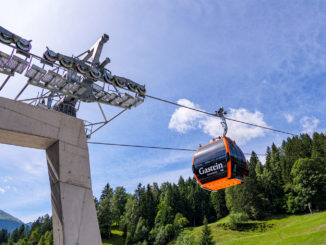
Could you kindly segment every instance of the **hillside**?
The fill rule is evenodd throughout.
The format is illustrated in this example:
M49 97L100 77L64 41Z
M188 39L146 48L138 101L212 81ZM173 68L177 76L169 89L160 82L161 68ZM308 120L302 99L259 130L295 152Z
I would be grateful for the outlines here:
M209 225L212 233L215 244L239 244L243 245L252 244L306 244L326 244L326 212L312 214L300 215L292 215L276 217L266 220L267 221L248 222L243 231L234 231L223 228L222 224L228 222L228 217L227 217ZM195 227L197 228L187 230L184 232L193 234L196 241L198 241L201 233L202 227Z
M19 228L23 223L23 222L9 214L1 210L0 211L0 230L3 229L5 229L10 232L17 228Z

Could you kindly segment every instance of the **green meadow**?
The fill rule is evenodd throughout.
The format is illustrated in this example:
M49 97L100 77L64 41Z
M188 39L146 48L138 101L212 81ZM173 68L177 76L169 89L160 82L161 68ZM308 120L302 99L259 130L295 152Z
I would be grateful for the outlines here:
M302 215L284 215L265 220L266 221L250 221L245 223L242 231L234 231L223 227L223 223L228 223L228 217L222 219L215 223L209 224L215 244L235 244L239 245L260 244L287 244L291 245L298 244L308 244L319 245L326 244L326 212ZM198 241L201 233L202 227L196 227L196 228L185 230L185 232L191 232L194 236L196 241Z
M209 224L215 244L236 245L269 244L281 244L298 245L302 244L306 245L310 244L315 245L321 245L326 244L326 212L321 213L298 215L290 215L274 216L263 221L250 221L241 224L240 231L235 231L228 228L227 229L228 217L223 218L217 222ZM111 239L103 242L103 245L122 245L124 244L121 231L114 230ZM184 230L184 233L190 233L194 236L194 240L198 242L202 230L202 226L194 228L188 228ZM169 244L175 244L174 241Z

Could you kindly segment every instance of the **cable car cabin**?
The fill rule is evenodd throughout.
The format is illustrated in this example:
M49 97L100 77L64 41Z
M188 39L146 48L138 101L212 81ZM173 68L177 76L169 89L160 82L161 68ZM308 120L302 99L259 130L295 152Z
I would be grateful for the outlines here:
M222 137L198 148L194 155L192 168L195 178L202 187L209 190L214 191L243 183L245 176L248 176L248 172L247 163L244 154L236 144L235 142L226 137Z

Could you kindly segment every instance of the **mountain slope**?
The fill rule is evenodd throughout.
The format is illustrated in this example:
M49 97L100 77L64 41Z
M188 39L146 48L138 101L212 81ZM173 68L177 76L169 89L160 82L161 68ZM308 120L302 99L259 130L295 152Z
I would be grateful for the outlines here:
M15 229L20 227L24 223L17 218L1 210L0 211L0 231L1 229L5 229L9 232L13 231Z

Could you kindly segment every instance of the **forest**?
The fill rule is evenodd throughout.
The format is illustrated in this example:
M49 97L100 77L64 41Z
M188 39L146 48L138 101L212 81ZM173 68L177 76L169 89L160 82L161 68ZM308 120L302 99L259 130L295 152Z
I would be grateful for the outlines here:
M127 193L125 187L119 186L113 189L108 182L99 198L94 198L98 217L101 234L103 239L110 239L112 229L118 229L124 232L125 244L152 244L156 245L167 244L172 241L176 244L194 244L188 239L178 239L178 235L186 227L195 227L203 224L204 220L210 223L230 214L230 229L237 229L237 224L245 219L260 220L272 215L310 213L326 210L326 136L322 133L314 133L311 138L307 133L287 139L278 147L274 144L267 148L266 155L266 160L263 165L254 151L248 160L249 175L244 184L213 192L202 189L196 182L194 178L185 179L180 177L178 183L169 183L146 185L139 184L133 194ZM22 245L28 244L43 245L53 244L51 219L48 215L40 218L29 228L22 227L9 234L4 230L0 231L0 244L9 245L17 244Z

